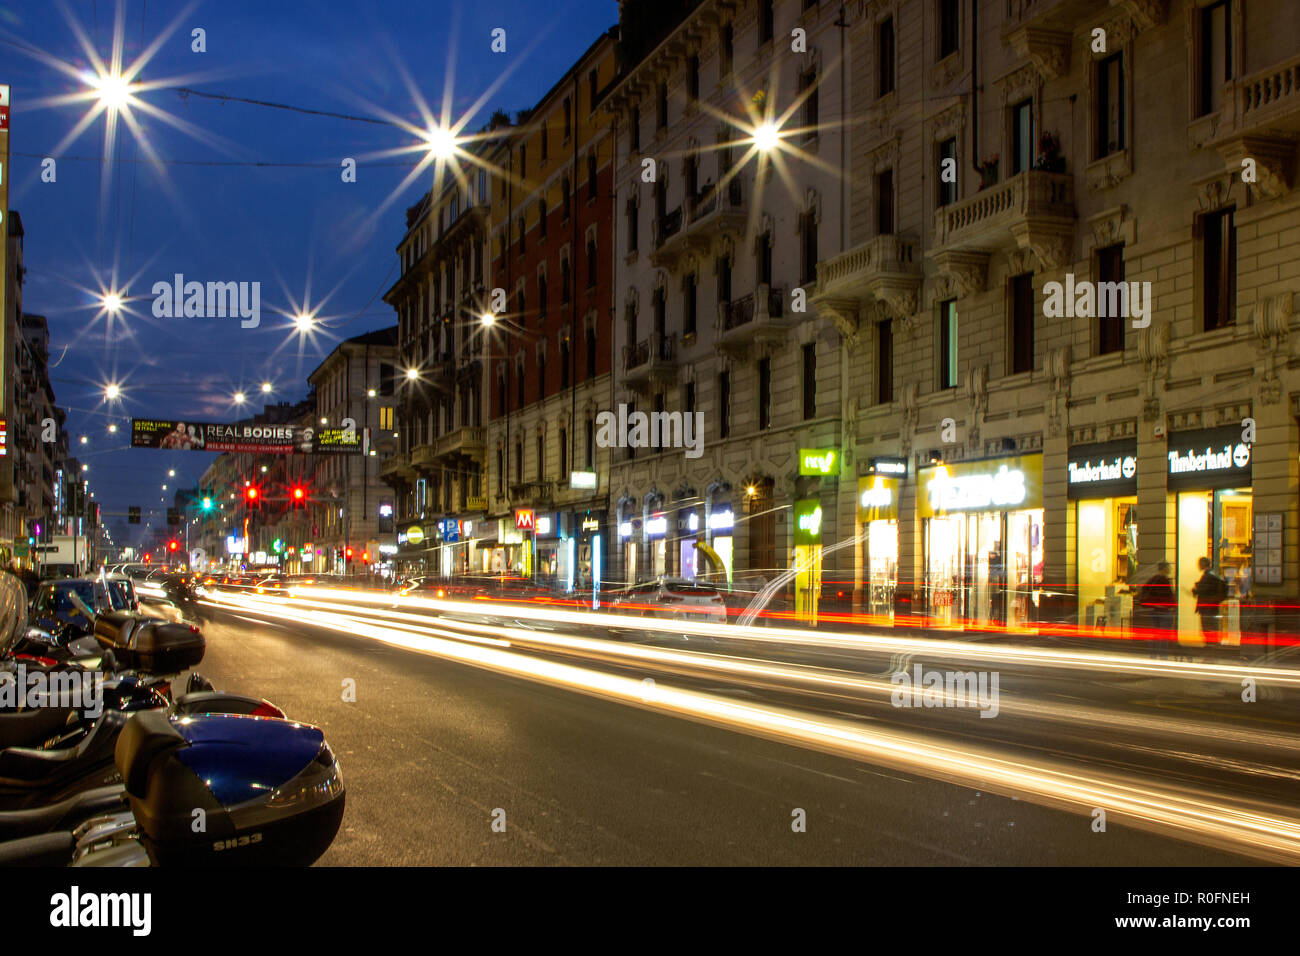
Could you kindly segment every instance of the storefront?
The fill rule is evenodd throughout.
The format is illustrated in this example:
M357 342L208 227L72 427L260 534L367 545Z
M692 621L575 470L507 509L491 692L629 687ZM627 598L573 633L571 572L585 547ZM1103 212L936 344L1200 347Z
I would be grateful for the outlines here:
M795 612L797 616L815 624L821 588L822 566L822 527L825 513L819 498L807 498L795 501L793 512L794 529L793 533L794 553L792 567L795 571Z
M1197 643L1201 638L1201 624L1195 612L1196 600L1190 591L1202 575L1198 565L1202 557L1208 558L1214 571L1228 582L1228 598L1221 607L1221 630L1226 641L1233 642L1240 638L1240 597L1248 593L1253 576L1254 538L1251 444L1242 441L1242 428L1236 424L1217 428L1169 433L1167 490L1174 501L1176 520L1176 570L1179 599L1178 628L1183 637Z
M573 552L573 560L570 565L572 572L566 579L566 586L569 591L593 592L599 589L604 561L602 550L605 537L604 526L607 519L607 512L603 510L588 510L571 514L573 531L568 538L568 546Z
M642 532L647 558L647 568L651 578L656 579L667 573L668 525L667 515L662 511L656 511L646 515L642 528Z
M735 518L730 498L723 500L711 500L706 503L706 534L698 549L705 558L713 581L719 586L724 582L729 585L732 581L734 566L734 551L733 534Z
M495 545L492 550L490 569L491 573L521 575L525 574L525 568L530 567L531 529L531 511L529 510L526 518L521 518L519 510L509 517L498 519ZM528 526L527 531L521 528L520 521L526 522Z
M1032 623L1039 602L1043 576L1042 454L935 465L918 470L917 513L922 522L926 597L930 615L939 626L1004 624L1011 629Z
M562 539L562 527L559 515L551 512L539 512L534 515L535 567L535 578L538 583L551 587L555 587L564 580L567 571L568 555Z
M868 614L892 616L894 594L897 583L898 559L898 512L901 480L878 472L859 478L857 511L858 535L861 551L862 585L860 608Z
M1077 623L1084 628L1121 629L1132 625L1132 596L1127 593L1136 582L1137 540L1137 450L1135 438L1121 441L1073 446L1068 453L1067 497L1071 503L1076 545L1075 558L1077 598Z
M698 506L693 505L679 508L675 515L676 531L676 545L678 564L678 572L682 578L693 581L702 570L707 570L707 561L700 558L697 544L700 540L702 523Z

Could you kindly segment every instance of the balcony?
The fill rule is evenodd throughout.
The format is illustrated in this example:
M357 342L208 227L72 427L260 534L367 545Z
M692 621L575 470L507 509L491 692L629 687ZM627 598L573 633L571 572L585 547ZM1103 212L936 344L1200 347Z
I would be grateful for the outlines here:
M1077 219L1074 203L1072 174L1029 170L982 190L974 196L936 209L934 220L934 258L943 272L950 272L945 255L963 253L986 257L994 251L1020 248L1031 251L1042 269L1051 272L1069 261Z
M415 481L415 473L411 466L408 454L398 453L385 458L381 463L379 473L380 479L389 485L409 483Z
M843 333L852 334L856 329L856 317L861 307L872 301L880 304L896 319L907 321L918 311L918 296L922 275L919 246L914 240L894 235L880 235L830 260L817 264L817 293L813 298L814 306L832 317Z
M652 221L652 246L651 259L656 265L660 265L660 260L667 256L671 257L678 244L672 240L680 233L683 223L683 208L679 206Z
M1045 29L1070 31L1096 15L1100 4L1095 0L1006 0L1006 15L1004 21L1004 33L1023 28ZM1110 0L1114 5L1117 0Z
M678 226L675 221L665 224L665 232L657 235L651 261L654 266L674 270L683 257L691 252L706 254L710 252L714 240L725 235L741 237L746 227L748 214L743 203L743 188L740 179L732 179L721 193L714 185L710 184L683 205L686 210L685 221ZM665 218L680 216L682 212L680 208Z
M784 311L785 289L760 284L755 292L730 302L719 303L715 339L719 348L731 354L743 354L752 345L780 345L785 339L788 327Z
M413 469L432 471L436 465L437 456L435 444L426 443L413 446L410 453L410 462Z
M669 335L655 333L632 346L624 346L625 385L640 390L656 383L670 384L676 381L678 363L675 334Z
M1290 190L1296 163L1297 142L1300 138L1300 54L1271 67L1230 81L1225 87L1224 109L1197 122L1194 127L1208 123L1211 131L1207 137L1219 151L1229 173L1241 174L1243 159L1252 159L1255 164L1255 182L1247 184L1255 199L1279 198Z
M437 438L435 447L438 459L481 456L486 444L486 428L463 426Z

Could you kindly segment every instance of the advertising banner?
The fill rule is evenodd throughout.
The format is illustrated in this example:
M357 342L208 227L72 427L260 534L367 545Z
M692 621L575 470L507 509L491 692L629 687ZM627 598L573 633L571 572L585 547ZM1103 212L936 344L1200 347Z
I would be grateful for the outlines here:
M1014 457L949 463L920 469L917 502L917 515L923 518L952 513L1023 510L1042 508L1042 455L1037 453Z
M132 447L219 452L270 454L362 454L362 432L354 428L350 433L341 428L321 428L249 423L227 424L188 421L132 419Z

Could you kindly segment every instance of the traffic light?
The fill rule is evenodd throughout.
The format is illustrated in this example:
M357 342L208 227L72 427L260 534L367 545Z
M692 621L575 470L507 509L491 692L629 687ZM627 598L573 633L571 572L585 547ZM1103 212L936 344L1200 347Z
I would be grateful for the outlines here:
M291 490L291 500L293 501L295 508L304 503L307 497L306 489L301 485L294 485Z
M246 488L244 497L247 505L252 507L259 504L260 494L257 487L251 485Z
M349 547L346 550L346 558L351 559L353 556L353 549Z
M141 524L141 508L138 506L130 506L128 509L128 524Z
M362 558L363 562L368 564L370 559L368 552L363 552Z
M179 545L176 539L169 540L167 547L169 551L174 552L178 551Z
M151 563L151 553L146 553L144 556L144 561L146 564Z
M204 512L210 512L213 508L213 500L211 496L205 495L201 501L201 510Z

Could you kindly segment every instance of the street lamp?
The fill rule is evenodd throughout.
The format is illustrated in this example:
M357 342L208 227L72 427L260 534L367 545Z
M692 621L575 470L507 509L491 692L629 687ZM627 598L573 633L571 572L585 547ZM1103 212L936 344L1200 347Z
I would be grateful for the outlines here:
M101 304L105 312L114 315L120 313L122 306L122 298L119 294L110 292L102 296Z
M486 328L493 326L496 320L494 314L490 312L485 312L480 317L481 325Z
M237 404L243 404L246 400L245 394L241 391L235 393L234 398L234 402Z
M303 312L298 314L294 318L294 323L297 330L304 333L312 330L315 321L313 316L309 313Z
M115 383L111 383L105 387L104 392L105 398L110 401L115 401L120 398L121 393L121 389L119 385Z
M272 384L269 382L264 382L261 386L261 390L264 394L272 392L273 388Z
M168 474L169 477L175 477L176 473L174 469L169 469Z
M377 393L375 389L372 388L368 390L367 394L369 398L375 398Z
M429 129L424 134L428 155L435 160L447 160L455 154L457 147L457 137L451 130L444 127L436 125Z
M80 439L80 443L84 445L88 443L88 437L83 435Z
M320 425L324 426L328 425L328 419L324 417L323 416L320 420Z
M406 377L408 381L413 381L418 379L420 375L419 370L415 368L408 368L406 371Z
M108 432L115 434L119 427L115 424L110 424L108 428Z
M766 122L755 129L753 137L754 144L761 152L768 152L777 146L780 141L780 132L774 123Z

